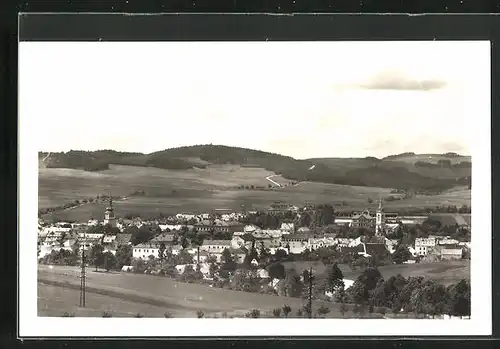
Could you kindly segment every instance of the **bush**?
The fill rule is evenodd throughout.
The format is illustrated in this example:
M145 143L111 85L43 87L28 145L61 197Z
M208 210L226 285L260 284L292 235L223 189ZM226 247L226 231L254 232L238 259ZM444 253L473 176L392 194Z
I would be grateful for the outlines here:
M254 309L252 310L246 314L245 313L245 317L252 318L259 318L260 316L260 310L258 309Z
M330 310L329 308L322 305L317 311L318 315L323 316L324 316L331 311Z
M65 312L62 314L62 317L74 317L75 315L76 314Z
M173 317L171 313L169 312L165 312L164 314L164 318L172 318Z
M102 317L105 318L111 318L112 316L112 314L105 311L104 313L103 311Z
M343 317L349 310L349 308L347 304L343 302L342 302L340 306L340 311Z
M198 310L197 313L197 318L203 318L204 316L204 312L200 310Z
M288 305L284 305L282 308L284 316L287 317L288 317L288 315L291 311L291 307Z
M141 313L137 313L135 317L138 318L143 318L143 315Z
M273 316L278 318L281 317L281 308L277 308L273 309Z

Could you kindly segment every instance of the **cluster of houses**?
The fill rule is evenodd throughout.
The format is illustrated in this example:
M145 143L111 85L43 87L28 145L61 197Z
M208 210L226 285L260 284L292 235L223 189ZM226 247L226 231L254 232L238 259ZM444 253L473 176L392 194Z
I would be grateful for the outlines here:
M374 216L368 211L356 213L347 217L336 217L334 227L339 228L343 225L358 227L375 228L377 240L369 242L361 237L356 239L338 238L334 228L328 233L319 234L306 227L297 227L292 223L282 223L279 229L262 229L254 225L245 225L238 221L245 215L224 210L218 213L218 219L213 220L213 214L200 214L180 213L175 216L177 222L170 224L159 224L160 232L149 241L133 246L132 251L132 258L147 259L151 256L158 257L162 245L175 256L183 249L175 235L182 229L194 229L198 232L223 233L231 239L204 240L200 246L191 246L186 248L188 252L194 255L199 263L203 263L211 256L220 262L225 249L229 250L238 263L242 263L252 246L259 250L263 247L273 255L280 249L289 254L298 254L324 247L336 247L340 249L350 249L367 258L383 250L393 253L398 242L385 237L385 233L402 224L416 224L425 220L426 216L410 217L398 217L397 214L383 213L381 202ZM116 228L114 234L88 233L88 227L102 223L92 219L86 223L58 223L48 226L39 221L38 242L39 258L61 249L72 250L76 244L85 250L89 249L95 244L101 244L105 250L114 254L121 245L131 245L132 234L122 233L127 226L134 225L138 227L148 223L139 219L129 220L116 220L111 200L106 210L102 224ZM440 260L461 259L465 250L470 250L470 242L459 242L448 237L430 236L426 238L417 238L414 245L408 248L414 258L432 258ZM290 210L295 211L297 207L276 203L269 209L275 214L281 214Z
M430 235L428 238L416 238L415 241L414 247L410 247L410 252L415 256L425 257L429 259L454 260L463 258L464 252L471 250L471 242L461 242L446 236L447 237Z

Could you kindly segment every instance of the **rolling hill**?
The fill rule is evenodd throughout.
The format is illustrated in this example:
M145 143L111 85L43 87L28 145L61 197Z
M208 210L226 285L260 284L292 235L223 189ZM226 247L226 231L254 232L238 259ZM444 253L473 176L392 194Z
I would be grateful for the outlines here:
M358 186L366 186L407 190L440 192L458 185L468 185L470 180L471 166L470 157L464 157L454 153L430 155L418 155L411 153L390 156L383 159L372 158L354 159L327 158L299 160L291 157L256 150L218 145L197 145L168 149L148 154L124 152L110 150L88 151L71 151L64 153L39 153L39 158L46 168L58 168L77 169L94 172L108 170L110 165L124 165L184 171L195 168L202 169L212 165L237 165L250 168L261 168L293 181L305 181Z

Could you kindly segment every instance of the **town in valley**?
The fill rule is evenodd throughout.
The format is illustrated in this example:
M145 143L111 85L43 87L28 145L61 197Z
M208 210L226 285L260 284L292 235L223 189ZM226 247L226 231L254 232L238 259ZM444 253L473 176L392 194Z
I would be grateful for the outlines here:
M486 212L489 195L482 186L490 182L487 154L490 117L490 43L477 41L268 41L244 42L112 42L21 44L20 67L21 125L35 134L20 137L35 142L23 144L23 177L38 176L38 190L25 189L23 203L38 201L37 217L22 217L39 226L21 230L21 244L33 242L33 249L20 247L20 254L34 255L35 231L37 235L37 317L113 318L326 319L400 319L408 327L412 318L468 321L467 326L480 319L482 306L475 302L471 316L471 259L475 269L489 267L485 261L489 234L484 217L471 222L472 171L475 177L475 211ZM474 290L480 288L485 276L474 274Z
M115 212L114 202L123 198L102 194L92 200L102 207L102 217L85 221L49 221L39 218L38 243L39 316L220 317L270 317L421 318L466 319L470 314L470 256L471 252L470 207L444 206L407 212L388 211L384 208L387 198L368 199L369 210L353 211L328 204L311 204L300 207L281 201L271 203L267 209L235 211L216 207L205 212L181 212L168 216L161 214L154 218L143 218L129 214L124 217ZM48 288L59 290L61 299L56 301ZM106 302L106 298L120 300L115 303Z

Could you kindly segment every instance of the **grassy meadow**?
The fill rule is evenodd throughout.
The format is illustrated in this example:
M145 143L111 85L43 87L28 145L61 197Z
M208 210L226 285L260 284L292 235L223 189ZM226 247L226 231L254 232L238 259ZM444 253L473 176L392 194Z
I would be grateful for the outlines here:
M198 310L203 311L206 317L221 317L224 312L229 316L240 317L252 309L260 309L262 316L270 316L273 309L288 304L292 309L291 316L296 316L296 311L306 303L302 299L236 291L209 287L204 285L184 283L160 276L112 272L96 272L90 267L87 278L87 305L85 309L79 308L79 268L55 265L52 269L41 264L38 269L38 316L62 316L65 312L79 316L101 317L104 311L115 317L134 317L138 313L145 317L163 317L167 311L174 317L195 317ZM414 276L422 276L433 279L446 285L470 278L470 264L466 261L451 261L447 262L381 266L379 270L385 279L400 274L405 277ZM313 265L318 281L324 277L327 271L322 263L306 262L286 262L286 268L296 268L299 272ZM317 310L322 304L331 310L327 318L342 318L338 304L322 301L313 301L313 308ZM361 271L342 266L345 278L353 280L357 278ZM350 312L343 317L353 317L354 313Z
M270 313L274 309L287 304L292 308L291 316L295 316L298 309L305 305L305 300L297 298L285 297L215 288L203 285L183 283L164 277L150 275L123 273L119 272L111 273L88 271L87 284L89 291L87 295L87 306L85 310L79 308L79 269L75 267L55 266L51 269L46 266L40 265L38 271L38 316L61 316L65 312L79 316L102 316L102 312L106 311L116 316L127 317L134 316L139 312L145 317L163 317L166 311L177 317L196 317L196 312L201 309L208 317L220 316L225 312L230 316L240 317L252 309L259 309L261 314ZM338 305L323 301L313 301L313 310L323 305L327 306L331 311L326 317L342 317Z
M466 260L460 260L456 261L449 261L421 263L412 264L388 265L377 267L385 280L400 273L404 278L422 276L433 280L444 285L452 284L464 279L470 279L470 262ZM284 264L286 269L294 268L299 272L308 269L312 266L314 272L319 279L326 278L328 271L323 263L319 262L295 261L297 262L285 262ZM339 265L346 279L355 280L361 274L362 270L353 270L346 265Z
M384 188L352 186L309 182L302 182L295 186L267 189L269 182L265 179L273 173L261 168L243 167L236 165L211 165L205 169L195 169L179 171L145 167L121 166L116 165L105 171L99 172L87 172L80 170L44 168L39 168L39 208L52 207L77 200L102 195L125 196L136 190L143 190L147 195L115 201L116 214L123 217L127 213L149 214L156 213L172 214L179 212L205 212L217 208L226 208L238 210L244 205L247 209L266 209L273 201L285 201L294 205L329 203L341 208L358 209L373 208L374 203L367 203L370 197L375 203L378 198L390 195L390 189ZM463 187L457 187L439 195L429 196L416 196L409 199L392 201L384 203L387 209L402 207L432 207L445 204L457 205L470 204L470 191ZM102 216L104 207L102 203L91 203L46 216L46 218L55 217L67 220L86 220ZM234 189L241 185L266 187L266 189ZM287 183L286 179L278 176L271 178L279 183Z

